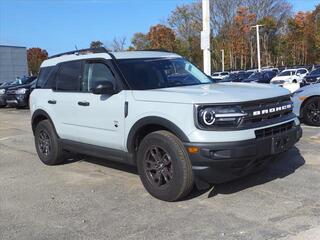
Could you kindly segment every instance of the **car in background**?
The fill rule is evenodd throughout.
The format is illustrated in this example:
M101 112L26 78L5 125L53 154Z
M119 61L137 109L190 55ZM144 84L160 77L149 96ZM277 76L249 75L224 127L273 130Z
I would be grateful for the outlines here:
M212 74L211 77L213 79L218 81L223 79L229 75L229 72L216 72Z
M239 73L232 73L228 75L228 76L218 82L242 82L243 80L248 78L253 73L242 71L237 72Z
M263 70L263 71L252 73L248 78L243 80L242 82L251 82L260 83L269 84L271 79L277 74L274 71L270 70Z
M12 86L7 89L6 96L6 101L7 105L18 108L22 108L29 107L29 99L31 92L35 89L36 85L36 79L35 79L31 82L26 84L14 86Z
M284 70L279 74L272 79L270 83L282 86L287 83L301 83L304 77L308 74L308 70L305 68L299 68L297 69L288 69Z
M36 79L35 75L30 77L24 77L20 79L20 78L12 82L7 82L6 84L2 84L0 87L0 108L2 108L6 106L7 104L6 100L6 96L7 90L11 87L27 84L31 83L32 81Z
M303 78L302 86L303 85L307 85L311 84L320 83L320 68L316 69L312 71Z
M316 126L320 126L320 83L319 83L317 84L316 84L305 86L293 93L293 95L292 99L294 104L294 108L293 112L306 124Z

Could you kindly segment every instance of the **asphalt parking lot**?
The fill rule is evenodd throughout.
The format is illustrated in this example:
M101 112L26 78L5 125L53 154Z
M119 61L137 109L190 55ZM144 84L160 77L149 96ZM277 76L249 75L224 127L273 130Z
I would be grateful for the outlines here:
M320 239L320 129L303 126L304 136L296 146L262 172L230 183L219 185L212 189L202 192L194 191L190 197L180 202L168 203L160 201L150 196L143 188L135 168L92 158L76 158L63 165L51 167L43 165L38 158L34 148L33 137L30 126L30 117L29 110L0 109L0 239L185 239L255 239Z

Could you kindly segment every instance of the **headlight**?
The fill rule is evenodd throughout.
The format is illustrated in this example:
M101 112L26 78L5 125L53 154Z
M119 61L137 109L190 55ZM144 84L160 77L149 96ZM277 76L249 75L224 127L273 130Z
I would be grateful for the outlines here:
M21 88L15 91L17 92L14 93L19 94L25 94L27 90L26 88Z
M0 89L0 95L1 95L5 94L6 90L4 89Z
M248 115L244 113L240 110L240 108L236 106L232 107L224 106L203 106L199 105L201 106L196 106L197 112L197 123L198 127L202 128L206 128L206 129L210 128L237 127L240 123L244 116Z
M315 78L318 80L316 81L320 81L320 77Z

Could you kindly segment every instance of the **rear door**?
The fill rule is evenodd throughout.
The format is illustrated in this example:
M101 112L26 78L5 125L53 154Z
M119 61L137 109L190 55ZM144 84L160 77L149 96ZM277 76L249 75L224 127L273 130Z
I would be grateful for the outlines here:
M82 67L82 61L71 61L69 62L64 62L59 64L59 68L55 80L55 84L52 92L48 97L47 102L51 109L52 114L51 115L55 125L58 134L60 138L77 141L78 137L78 127L76 123L78 117L76 113L78 95L81 94Z

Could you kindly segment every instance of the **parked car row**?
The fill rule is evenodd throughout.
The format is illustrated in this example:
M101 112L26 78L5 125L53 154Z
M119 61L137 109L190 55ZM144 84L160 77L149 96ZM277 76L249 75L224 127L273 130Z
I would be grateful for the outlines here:
M36 79L35 75L30 77L23 77L22 79L18 79L12 82L6 82L1 84L0 87L0 108L6 107L7 105L10 106L14 107L19 108L29 107L29 98L30 94L35 87Z
M215 80L221 82L249 82L264 83L268 84L269 83L281 86L283 86L286 84L300 84L302 87L309 84L320 83L320 68L315 69L310 72L307 68L297 68L285 69L281 71L277 68L273 68L263 68L260 72L256 69L253 69L245 71L220 72L213 73L211 77Z

